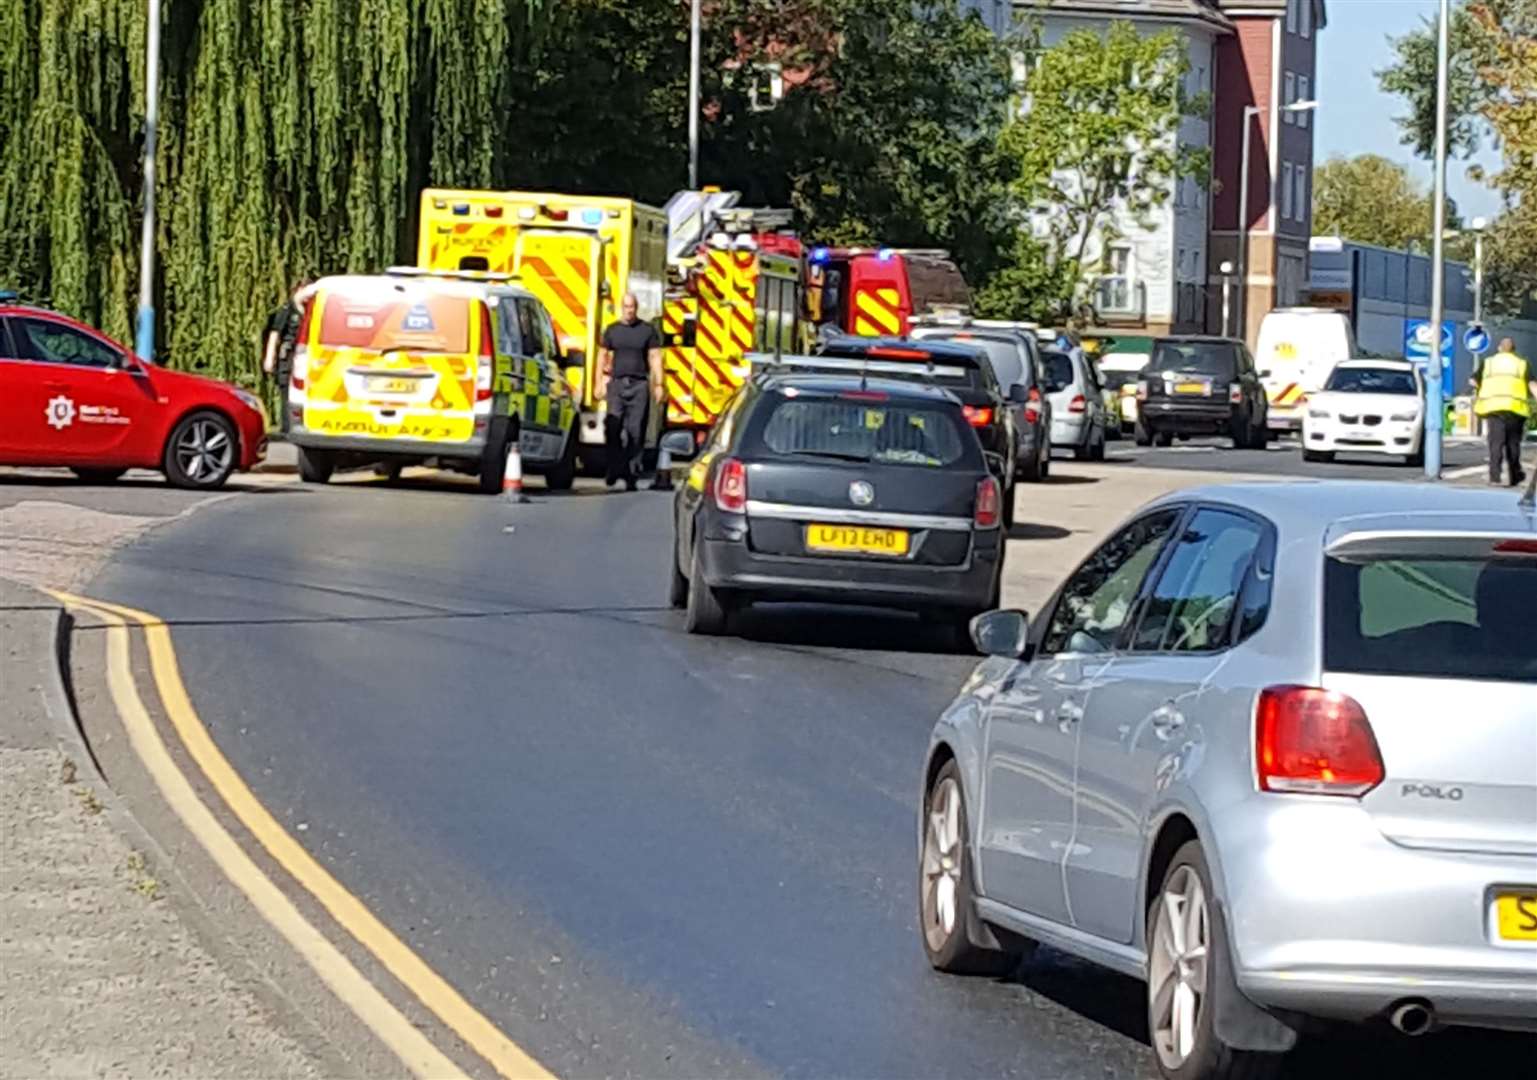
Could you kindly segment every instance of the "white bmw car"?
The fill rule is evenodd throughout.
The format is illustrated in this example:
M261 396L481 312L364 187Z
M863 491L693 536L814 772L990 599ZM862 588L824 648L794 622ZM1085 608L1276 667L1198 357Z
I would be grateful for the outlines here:
M1423 464L1424 384L1418 369L1412 363L1389 360L1347 360L1334 367L1323 389L1308 398L1303 427L1303 456L1306 461L1331 462L1338 452L1403 456L1411 466Z

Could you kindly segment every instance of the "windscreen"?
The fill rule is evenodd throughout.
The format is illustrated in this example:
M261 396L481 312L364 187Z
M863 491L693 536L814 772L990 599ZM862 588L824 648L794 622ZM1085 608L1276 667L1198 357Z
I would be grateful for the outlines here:
M1231 380L1236 374L1234 346L1219 342L1160 342L1155 346L1149 366L1153 371L1173 371L1186 374L1208 375L1218 379Z
M1533 632L1533 613L1537 611L1537 558L1493 555L1483 558L1383 558L1349 562L1332 558L1327 562L1325 585L1325 666L1329 671L1366 674L1518 681L1537 680L1537 633Z
M837 398L781 399L763 430L762 441L774 454L877 462L883 464L941 467L958 463L966 456L967 445L957 409Z
M391 286L330 293L324 295L318 343L324 347L361 349L381 353L395 351L442 354L461 354L469 352L468 331L471 301L464 296L418 291L401 292Z
M1136 383L1142 378L1142 371L1106 370L1102 368L1100 374L1103 385L1108 389L1114 391L1119 391L1122 387Z
M1325 386L1325 390L1333 392L1385 394L1395 394L1417 396L1418 388L1411 372L1394 369L1359 367L1339 367L1334 370Z

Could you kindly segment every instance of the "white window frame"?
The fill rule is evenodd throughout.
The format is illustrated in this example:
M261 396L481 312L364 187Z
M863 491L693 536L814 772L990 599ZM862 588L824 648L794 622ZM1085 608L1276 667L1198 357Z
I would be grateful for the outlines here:
M1291 106L1296 100L1296 75L1290 71L1285 71L1283 79L1283 93L1282 106ZM1296 114L1284 107L1282 110L1283 122L1288 125L1296 124Z
M1299 26L1298 31L1303 39L1311 37L1312 11L1312 0L1296 0L1299 8Z
M1283 162L1281 166L1280 203L1279 213L1283 220L1290 220L1292 216L1292 207L1294 191L1293 186L1293 165L1289 162Z
M1305 101L1310 98L1311 84L1309 76L1303 75L1298 75L1296 85L1296 101ZM1308 111L1302 111L1295 114L1297 126L1307 128L1309 124Z
M1286 9L1286 28L1289 33L1296 33L1298 30L1298 13L1297 9L1300 2L1307 2L1307 0L1287 0Z

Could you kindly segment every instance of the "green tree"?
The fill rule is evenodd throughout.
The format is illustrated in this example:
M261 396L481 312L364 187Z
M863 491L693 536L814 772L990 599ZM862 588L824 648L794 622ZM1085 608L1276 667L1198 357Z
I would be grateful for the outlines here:
M991 314L1048 318L1074 315L1094 269L1090 253L1116 235L1118 221L1141 219L1168 201L1176 178L1194 177L1203 184L1209 172L1209 151L1179 142L1179 127L1185 118L1203 114L1209 106L1204 94L1192 97L1186 94L1187 50L1181 33L1171 30L1144 36L1129 22L1115 22L1103 34L1088 29L1069 32L1052 48L1042 48L1037 32L1025 42L1024 108L1002 134L1001 147L1014 169L1010 194L1029 213L1030 235L1016 238L1012 263L994 276L982 292L981 307Z
M1315 169L1313 184L1313 218L1315 231L1388 248L1403 248L1412 240L1424 244L1431 234L1432 201L1402 166L1378 155L1366 154L1351 158L1333 157Z

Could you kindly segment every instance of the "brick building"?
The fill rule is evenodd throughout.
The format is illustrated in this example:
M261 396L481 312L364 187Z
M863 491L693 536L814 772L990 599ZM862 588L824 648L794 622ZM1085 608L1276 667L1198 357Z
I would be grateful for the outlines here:
M1319 91L1316 62L1318 34L1326 27L1325 0L1215 0L1235 31L1218 42L1213 110L1213 199L1207 282L1210 295L1219 297L1225 280L1220 265L1230 261L1234 268L1231 331L1239 328L1252 345L1262 316L1274 307L1300 304L1307 288L1315 121L1310 111L1287 110L1287 106L1316 99ZM1244 124L1250 129L1247 274L1243 274L1239 220ZM1223 333L1221 302L1207 305L1208 330Z

